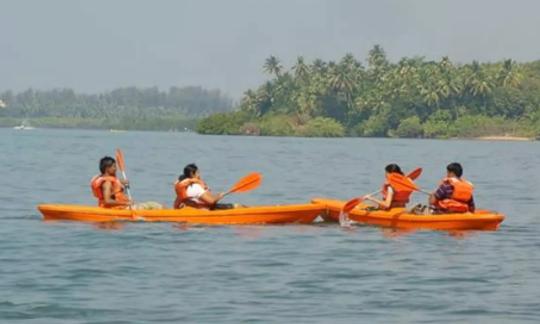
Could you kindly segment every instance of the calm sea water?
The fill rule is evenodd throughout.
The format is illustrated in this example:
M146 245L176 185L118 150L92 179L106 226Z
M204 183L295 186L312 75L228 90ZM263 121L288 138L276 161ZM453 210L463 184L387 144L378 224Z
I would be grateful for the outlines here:
M539 188L540 142L507 143L503 142L369 139L320 139L229 137L174 133L43 130L23 131L0 129L0 322L12 323L255 322L308 323L403 322L540 322L540 192ZM473 232L457 235L431 231L400 233L373 227L359 226L347 231L332 224L277 226L197 227L180 228L171 224L130 223L116 229L101 229L89 224L43 222L35 207L40 203L63 203L94 204L88 186L89 178L97 173L97 160L104 155L112 155L116 146L123 149L135 199L172 203L172 183L185 164L196 161L207 181L215 190L224 190L249 171L261 171L265 177L263 185L254 192L228 198L244 204L302 203L317 195L345 199L377 189L382 181L384 164L397 161L406 171L420 166L425 170L418 183L428 189L434 188L449 161L463 162L466 176L476 184L478 206L502 211L508 217L497 232ZM426 197L419 195L415 199L422 203Z

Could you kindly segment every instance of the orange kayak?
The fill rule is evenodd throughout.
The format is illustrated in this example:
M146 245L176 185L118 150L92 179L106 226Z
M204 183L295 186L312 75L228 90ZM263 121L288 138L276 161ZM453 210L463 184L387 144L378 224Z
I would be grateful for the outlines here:
M324 206L313 204L287 205L277 206L259 206L225 210L216 210L212 211L187 207L180 209L148 210L130 210L110 209L91 206L52 204L44 204L37 207L39 211L43 214L44 220L64 220L94 222L129 221L170 222L181 222L201 224L263 224L310 223L325 210Z
M504 219L504 215L496 212L485 210L478 210L474 213L432 214L434 215L420 215L409 213L407 209L403 208L394 208L388 211L384 210L366 210L367 204L360 204L349 213L349 219L362 223L387 227L407 229L459 230L496 230ZM326 213L323 218L327 221L338 221L340 211L345 203L345 201L322 198L316 198L311 201L326 208Z

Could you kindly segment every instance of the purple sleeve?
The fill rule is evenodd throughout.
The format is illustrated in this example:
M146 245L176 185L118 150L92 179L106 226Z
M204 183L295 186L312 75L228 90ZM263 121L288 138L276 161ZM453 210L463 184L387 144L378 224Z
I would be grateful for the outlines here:
M451 197L453 193L453 186L449 184L444 183L440 185L435 192L434 195L437 200L440 200L447 199Z

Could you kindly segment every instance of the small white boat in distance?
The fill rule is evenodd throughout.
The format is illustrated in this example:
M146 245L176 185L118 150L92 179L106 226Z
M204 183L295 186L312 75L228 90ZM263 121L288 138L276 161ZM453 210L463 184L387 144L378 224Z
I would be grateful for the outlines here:
M13 129L18 130L31 130L36 129L25 122L23 121L21 124L21 125L13 127Z

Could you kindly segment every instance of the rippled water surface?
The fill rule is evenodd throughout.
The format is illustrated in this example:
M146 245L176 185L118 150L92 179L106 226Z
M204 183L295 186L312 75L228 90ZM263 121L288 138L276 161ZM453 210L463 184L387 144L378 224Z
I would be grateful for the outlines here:
M540 142L500 142L367 139L317 139L228 137L173 133L41 130L23 131L0 129L0 318L2 322L67 323L202 322L319 322L326 323L349 322L538 322L540 318L540 193L539 186ZM497 232L450 233L427 231L400 233L374 227L358 226L346 231L334 224L276 226L181 227L170 224L135 223L107 229L88 224L63 222L43 223L35 207L40 203L63 203L94 204L87 183L97 171L97 160L105 154L112 155L116 147L123 148L134 195L137 200L157 200L171 205L172 199L172 182L186 163L197 162L207 182L216 190L224 190L249 171L261 171L265 177L263 185L252 193L227 198L248 205L304 202L317 195L346 199L379 188L385 163L398 162L406 171L420 166L425 170L418 183L428 189L433 188L443 174L446 163L456 160L463 163L467 177L476 184L476 198L478 206L502 211L508 217ZM426 197L419 195L414 199L422 203Z

